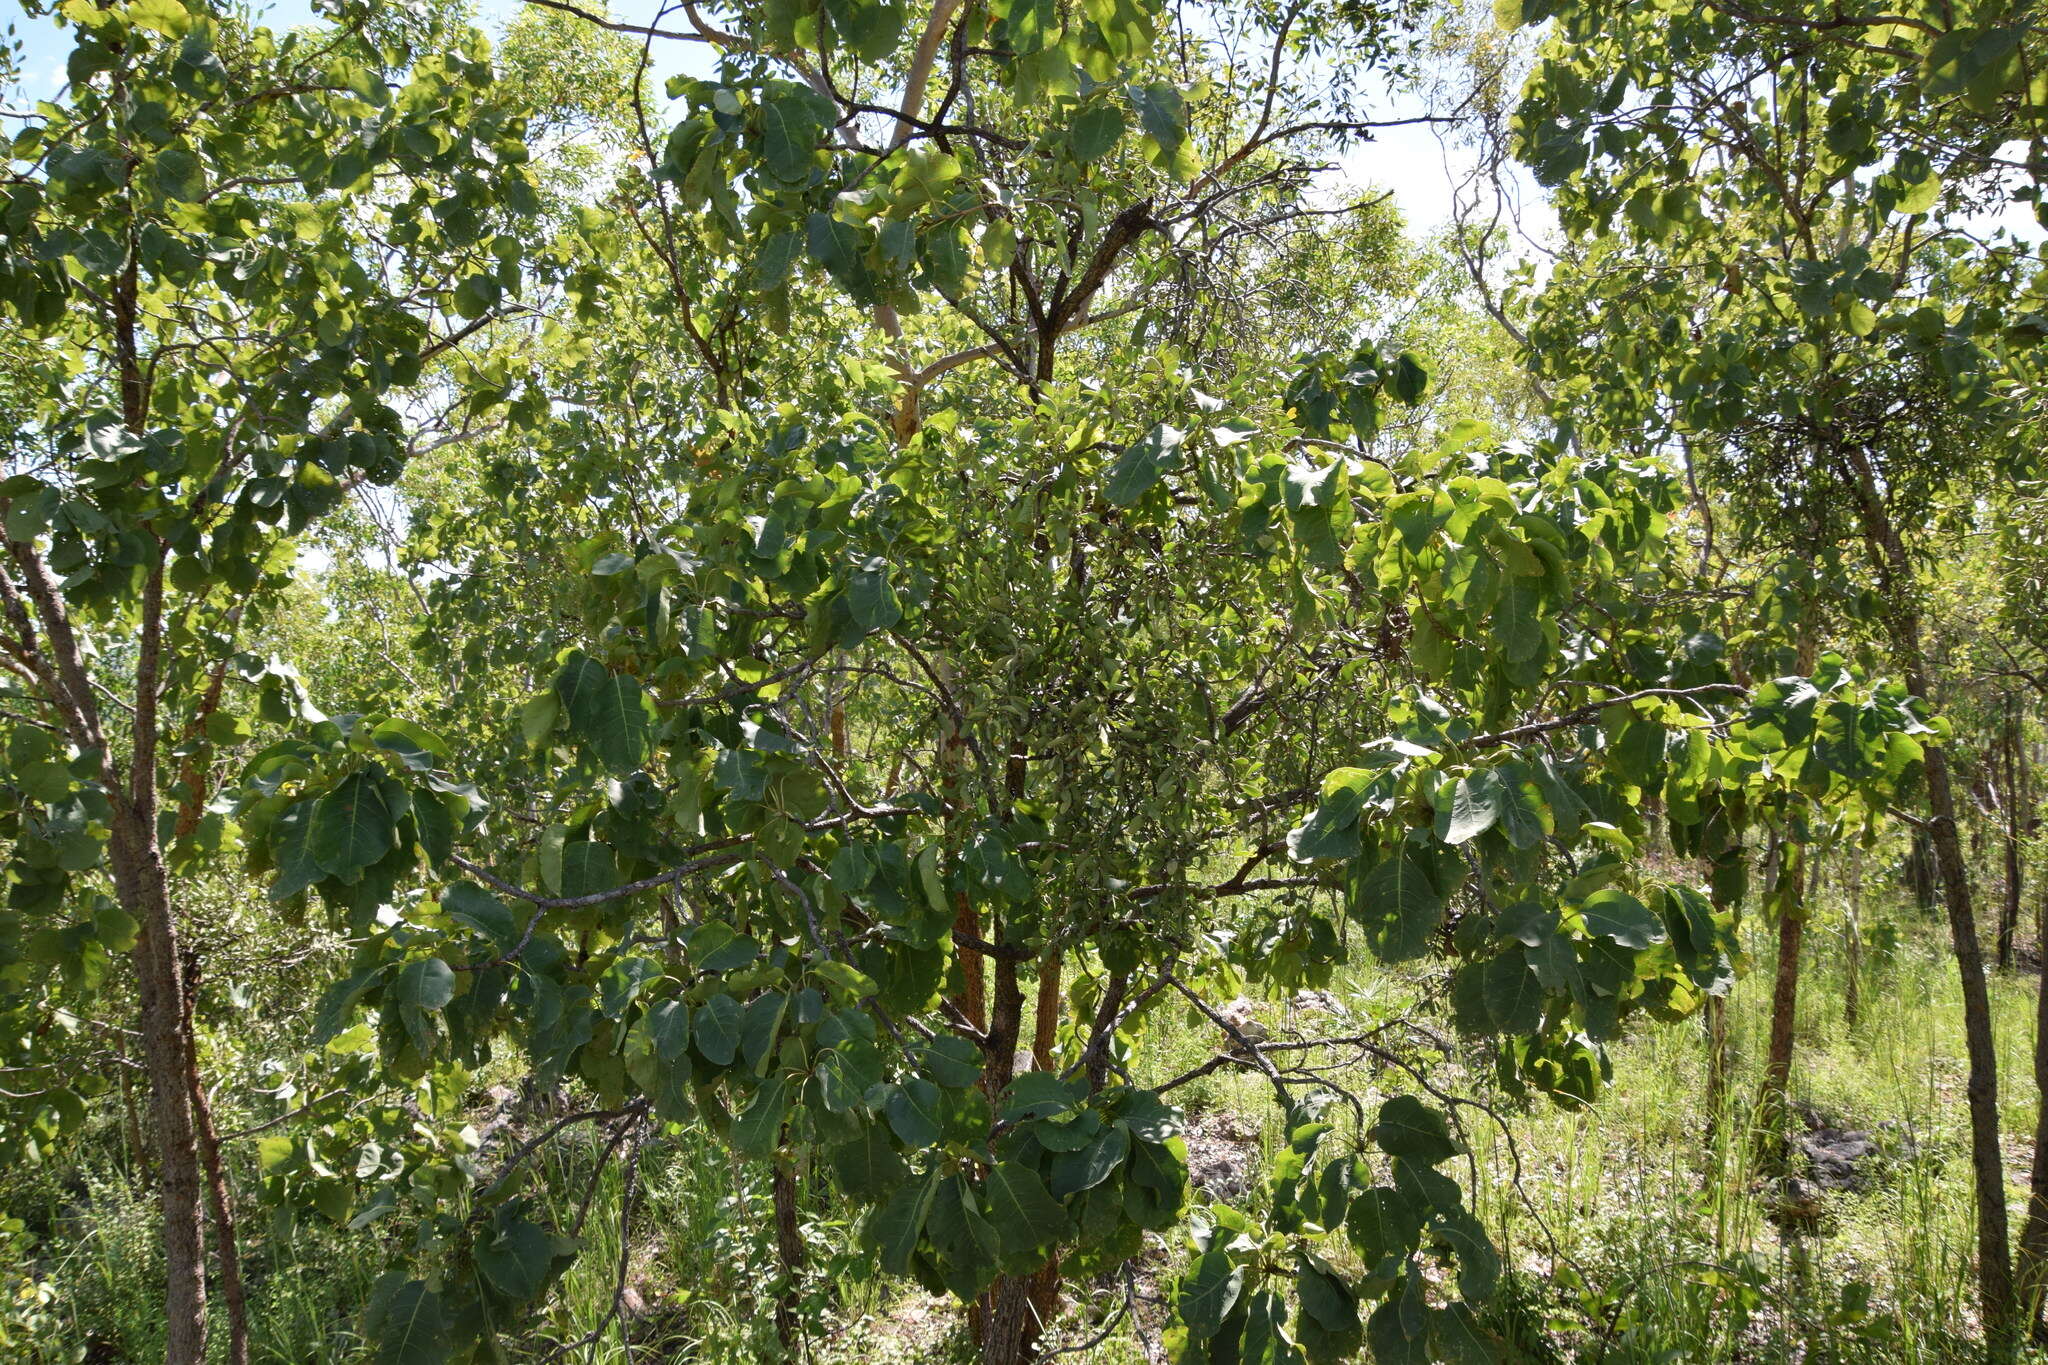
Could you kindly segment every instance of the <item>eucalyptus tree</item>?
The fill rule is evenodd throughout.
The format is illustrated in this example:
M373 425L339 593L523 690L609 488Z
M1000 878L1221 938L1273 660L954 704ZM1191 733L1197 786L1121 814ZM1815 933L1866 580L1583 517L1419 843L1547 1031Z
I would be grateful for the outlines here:
M1522 156L1549 187L1575 249L1542 298L1531 344L1588 431L1628 445L1692 437L1710 482L1746 497L1760 522L1785 505L1835 526L1875 586L1875 612L1895 667L1914 697L1930 697L1920 583L1934 514L2028 471L2028 447L2013 435L2033 402L2026 376L2039 335L2040 262L2026 243L1979 227L1983 215L2032 192L2005 144L2035 123L2041 35L2019 14L1994 5L1966 19L1931 6L1866 18L1827 7L1706 5L1676 17L1603 4L1525 4L1517 17L1557 21L1516 119ZM1995 1057L1971 890L1944 747L1926 749L1928 820L1966 1001L1982 1306L1995 1348L2009 1349L2016 1323L1997 1125Z
M8 758L0 799L8 845L0 949L7 1064L41 1084L10 1084L8 1141L42 1140L84 1117L83 1099L106 1088L106 1064L68 1069L67 1033L94 1031L100 1054L147 1077L166 1256L165 1358L201 1361L207 1326L201 1200L211 1204L220 1283L233 1317L232 1357L247 1358L231 1207L193 1043L197 964L181 936L181 886L238 844L238 825L216 801L215 763L261 720L298 722L304 701L290 672L244 647L292 573L292 539L355 487L395 478L420 428L400 396L430 370L455 374L471 413L509 398L517 366L483 346L529 276L548 273L548 251L509 229L536 205L519 108L500 98L482 37L418 14L345 6L333 22L282 36L202 4L144 0L61 9L71 43L63 94L20 117L0 184L0 289L11 334L0 578L0 728ZM131 994L138 1014L132 1031L100 1015Z

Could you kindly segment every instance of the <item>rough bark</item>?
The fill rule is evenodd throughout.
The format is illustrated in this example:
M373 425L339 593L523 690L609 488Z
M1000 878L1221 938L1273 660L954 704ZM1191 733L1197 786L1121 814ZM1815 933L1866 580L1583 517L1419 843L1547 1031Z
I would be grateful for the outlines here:
M986 1294L978 1310L982 1328L978 1334L982 1365L1028 1365L1038 1359L1045 1323L1039 1314L1040 1280L1051 1268L1029 1275L1000 1277Z
M1997 930L1997 962L2001 970L2011 968L2015 937L2022 910L2023 884L2023 825L2028 803L2021 776L2020 743L2017 708L2012 697L2006 697L2001 739L2003 765L2003 901Z
M1061 1009L1062 959L1057 950L1046 952L1040 962L1034 1014L1033 1063L1038 1070L1055 1070L1054 1052Z
M117 815L111 853L119 901L140 927L131 956L137 979L144 1064L149 1081L166 1265L165 1313L167 1365L200 1365L206 1356L206 1290L201 1208L202 1187L196 1123L189 1080L193 1065L189 1040L182 1025L182 986L177 937L168 892L168 876L154 832L155 804L152 794L145 819L135 808Z
M799 1278L805 1259L799 1221L799 1194L796 1173L786 1152L778 1151L773 1167L772 1188L778 1256L784 1273L785 1285L774 1309L777 1334L785 1359L798 1360L802 1347Z
M1029 1275L999 1276L975 1307L970 1318L984 1365L1024 1365L1039 1358L1039 1339L1058 1302L1059 1278L1056 1260ZM988 1033L989 1051L982 1084L992 1098L1007 1084L1013 1071L1022 1026L1024 999L1013 958L999 957L995 960Z
M207 1187L208 1201L215 1231L214 1242L219 1274L221 1297L227 1313L229 1333L228 1365L250 1365L250 1333L245 1286L241 1271L236 1217L209 1105L195 1069L192 1078L192 1096Z
M2024 1313L2035 1341L2048 1343L2048 1328L2044 1328L2043 1300L2048 1291L2048 967L2037 977L2035 1034L2032 1061L2034 1079L2041 1099L2037 1105L2027 1210L2018 1245L2016 1280ZM2037 943L2048 944L2048 887L2044 887L2037 904L2035 930Z
M1850 851L1845 912L1845 962L1844 1011L1846 1027L1853 1033L1860 1023L1861 958L1860 905L1862 887L1861 850L1852 847Z
M1962 847L1948 756L1939 744L1926 745L1924 767L1928 815L1925 826L1948 919L1963 1001L1967 1066L1966 1095L1971 1128L1971 1158L1976 1199L1979 1300L1991 1358L2008 1360L2016 1349L2018 1330L1997 1098L1997 1058L1982 950ZM1923 651L1917 584L1910 561L1866 454L1853 447L1843 453L1852 477L1864 534L1876 566L1890 651L1910 694L1924 703L1933 701Z
M1778 918L1778 954L1774 975L1770 1032L1759 1110L1759 1140L1774 1153L1780 1151L1796 1036L1796 1014L1801 952L1807 917L1804 882L1805 847L1791 842L1782 847L1776 895Z

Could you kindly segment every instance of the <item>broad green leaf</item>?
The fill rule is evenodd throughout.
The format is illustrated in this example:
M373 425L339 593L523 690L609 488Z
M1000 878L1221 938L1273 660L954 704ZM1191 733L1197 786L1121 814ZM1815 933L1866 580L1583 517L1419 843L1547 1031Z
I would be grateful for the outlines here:
M889 630L901 620L902 613L889 576L889 565L880 556L866 561L863 566L850 574L847 589L848 608L855 624L866 632Z
M354 880L364 868L380 860L396 844L396 821L382 775L368 768L354 773L316 803L306 837L308 854L324 873L349 881Z
M467 881L459 881L449 886L441 895L441 908L445 915L489 940L500 953L507 953L519 942L521 929L512 912L496 897Z
M765 1158L775 1150L789 1105L789 1082L785 1076L778 1074L767 1079L757 1088L746 1106L735 1119L732 1129L732 1144L742 1155Z
M437 957L413 961L400 971L393 985L393 996L400 1004L431 1011L438 1011L446 1007L453 998L455 986L454 973L446 962Z
M860 1136L833 1149L831 1159L833 1171L841 1187L851 1196L864 1202L880 1199L898 1186L907 1177L907 1167L890 1142L883 1124L869 1123L862 1126Z
M1000 1115L1006 1122L1060 1115L1074 1108L1080 1101L1075 1086L1051 1072L1033 1070L1017 1075L1003 1093Z
M1204 1341L1214 1337L1237 1303L1243 1284L1243 1271L1222 1248L1213 1248L1195 1258L1177 1284L1175 1298L1176 1312L1193 1340Z
M870 1215L863 1227L863 1241L877 1256L878 1262L885 1273L899 1276L908 1273L911 1259L920 1242L940 1184L938 1173L934 1172L922 1180L902 1186Z
M1139 440L1126 447L1109 469L1104 495L1112 506L1126 507L1135 503L1179 463L1179 452L1185 438L1185 432L1163 422L1154 426Z
M448 1326L440 1296L420 1281L406 1281L395 1271L380 1279L364 1321L364 1335L377 1365L443 1365L449 1354Z
M1450 786L1448 802L1439 805L1436 816L1436 833L1443 842L1453 845L1465 843L1491 828L1500 817L1502 808L1508 798L1495 771L1489 768L1481 768L1458 778ZM1439 791L1439 803L1444 802L1444 793Z
M1488 1013L1495 1031L1516 1035L1533 1033L1541 1024L1543 1005L1543 986L1530 968L1525 951L1519 947L1511 947L1484 965L1482 979Z
M1367 1135L1374 1145L1390 1155L1432 1167L1463 1150L1451 1136L1443 1114L1410 1095L1392 1097L1381 1106L1377 1119Z
M889 1124L906 1148L916 1151L936 1144L942 1136L941 1093L933 1083L918 1077L909 1077L892 1090L883 1108Z
M1624 947L1640 951L1665 938L1665 929L1642 903L1627 893L1611 887L1596 892L1582 903L1580 910L1590 934L1609 939Z
M690 1009L683 1001L672 999L657 1003L646 1015L648 1028L657 1056L663 1064L675 1066L684 1060L690 1042Z
M1084 164L1096 161L1107 154L1125 134L1127 124L1123 112L1112 105L1098 103L1090 106L1076 115L1069 129L1070 144L1075 159Z
M1055 1159L1052 1168L1051 1194L1062 1201L1100 1184L1122 1165L1130 1150L1130 1130L1120 1122L1105 1127L1094 1140L1077 1151L1065 1153Z
M734 1061L740 1040L744 1008L731 995L720 993L698 1007L693 1020L694 1041L698 1054L715 1066L730 1066Z
M628 773L645 764L651 748L656 722L655 709L636 678L609 670L579 651L564 664L552 685L568 718L570 731L609 772Z
M999 1161L989 1170L982 1187L991 1225L996 1229L999 1241L998 1264L1005 1274L1022 1274L1036 1269L1048 1260L1069 1232L1067 1216L1034 1170L1015 1161Z
M1352 919L1361 926L1370 948L1381 961L1392 963L1409 960L1427 953L1431 939L1442 920L1443 901L1413 856L1400 850L1350 881L1349 903Z
M475 1254L476 1265L493 1288L516 1302L528 1303L537 1299L548 1282L555 1254L553 1239L543 1228L523 1219L515 1219L478 1247Z
M1290 856L1297 861L1354 858L1361 852L1359 826L1366 795L1377 775L1365 768L1345 768L1334 771L1324 778L1320 804L1302 824L1289 832L1287 839Z

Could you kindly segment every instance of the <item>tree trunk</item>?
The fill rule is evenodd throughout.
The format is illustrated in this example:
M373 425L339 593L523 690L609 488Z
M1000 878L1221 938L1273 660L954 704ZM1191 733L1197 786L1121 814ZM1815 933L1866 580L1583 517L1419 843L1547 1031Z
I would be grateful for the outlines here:
M984 1365L1029 1365L1040 1358L1040 1344L1046 1323L1040 1304L1044 1295L1043 1282L1050 1277L1056 1285L1056 1268L1049 1266L1034 1274L999 1278L984 1297L981 1305L980 1358Z
M777 1334L785 1359L792 1361L799 1359L802 1346L799 1312L801 1297L798 1282L805 1258L799 1222L799 1194L796 1174L786 1151L779 1149L773 1162L772 1189L778 1255L785 1278L785 1286L774 1307Z
M1988 1338L1997 1356L2010 1354L2015 1329L2004 1171L1999 1136L1995 1042L1983 960L1957 828L1946 757L1938 745L1926 748L1929 801L1935 849L1962 988L1968 1068L1967 1097L1971 1123L1972 1166L1977 1189L1980 1294Z
M1860 974L1861 968L1860 899L1862 887L1861 851L1852 845L1850 852L1845 917L1845 965L1844 1010L1846 1027L1853 1033L1860 1023Z
M1705 1004L1705 1021L1708 1056L1706 1081L1704 1143L1710 1152L1719 1140L1729 1089L1728 1081L1731 1069L1730 1044L1726 995L1708 997Z
M1946 909L1961 986L1968 1071L1966 1091L1971 1127L1971 1156L1976 1199L1979 1296L1988 1350L1994 1360L2010 1359L2017 1347L2018 1330L1997 1099L1997 1056L1981 946L1962 847L1947 755L1939 744L1927 744L1924 764L1929 816L1926 826ZM1842 453L1852 469L1865 537L1875 561L1891 651L1910 694L1933 709L1922 646L1916 584L1910 559L1886 509L1873 469L1861 449L1850 447Z
M1906 864L1906 878L1917 908L1924 913L1932 913L1936 906L1936 889L1935 860L1931 837L1925 829L1916 829L1912 834Z
M1998 965L2003 970L2011 967L2014 942L2022 907L2022 823L2027 810L2026 794L2022 789L2019 756L2020 741L2016 702L2009 695L2006 700L2001 749L2004 762L2003 903L1998 925L1997 944Z
M1778 956L1775 970L1770 1033L1759 1111L1759 1142L1767 1147L1774 1158L1780 1156L1786 1118L1787 1094L1795 1044L1796 1010L1801 951L1807 916L1804 882L1805 846L1796 842L1782 845L1774 898L1778 912Z
M219 1269L221 1296L227 1312L229 1332L228 1365L250 1365L250 1335L245 1288L241 1272L235 1212L208 1103L195 1070L192 1079L192 1095L210 1208L215 1232L214 1243Z
M2025 1318L2036 1342L2048 1342L2042 1316L2044 1291L2048 1291L2048 962L2037 976L2035 1034L2032 1063L2038 1094L2027 1212L2019 1240L2016 1279ZM2044 887L2037 906L2035 930L2037 944L2048 945L2048 885Z
M1057 949L1046 951L1040 962L1035 1005L1033 1052L1034 1065L1038 1070L1054 1070L1054 1053L1061 1010L1061 990L1062 958Z
M984 1365L1024 1365L1038 1358L1040 1338L1058 1299L1059 1278L1056 1260L1030 1275L999 1276L972 1310L971 1321ZM1015 1067L1022 1026L1024 1001L1014 957L996 957L988 1033L989 1051L982 1084L992 1099L1009 1083Z
M202 1220L202 1178L190 1079L194 1064L190 1040L185 1028L179 951L168 891L167 874L154 833L154 799L117 816L112 851L116 885L122 905L139 923L137 942L131 953L137 978L144 1063L150 1086L150 1105L155 1137L166 1273L164 1309L167 1365L203 1365L206 1339L206 1291Z

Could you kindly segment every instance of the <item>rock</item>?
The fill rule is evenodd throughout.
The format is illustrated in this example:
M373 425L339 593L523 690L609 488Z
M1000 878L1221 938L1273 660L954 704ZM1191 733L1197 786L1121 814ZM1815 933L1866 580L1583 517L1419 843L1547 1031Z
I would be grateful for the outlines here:
M1773 1222L1786 1227L1803 1227L1818 1223L1824 1211L1825 1201L1823 1191L1812 1182L1798 1177L1789 1177L1780 1182L1770 1215Z
M1894 1122L1879 1123L1874 1131L1854 1127L1811 1106L1801 1105L1798 1110L1808 1131L1794 1135L1790 1143L1795 1153L1804 1158L1810 1178L1821 1190L1862 1193L1887 1160L1889 1148L1910 1153L1913 1145L1911 1135Z
M1250 1189L1255 1163L1252 1156L1257 1137L1228 1115L1211 1114L1190 1125L1184 1135L1188 1151L1188 1168L1190 1184L1213 1199L1228 1201L1240 1198Z
M1793 1146L1806 1159L1812 1179L1821 1189L1861 1193L1869 1181L1868 1163L1881 1156L1881 1149L1867 1131L1825 1127L1793 1137Z
M1227 1003L1217 1011L1218 1015L1246 1041L1255 1044L1267 1041L1271 1031L1255 1015L1255 1003L1247 998L1239 997Z

